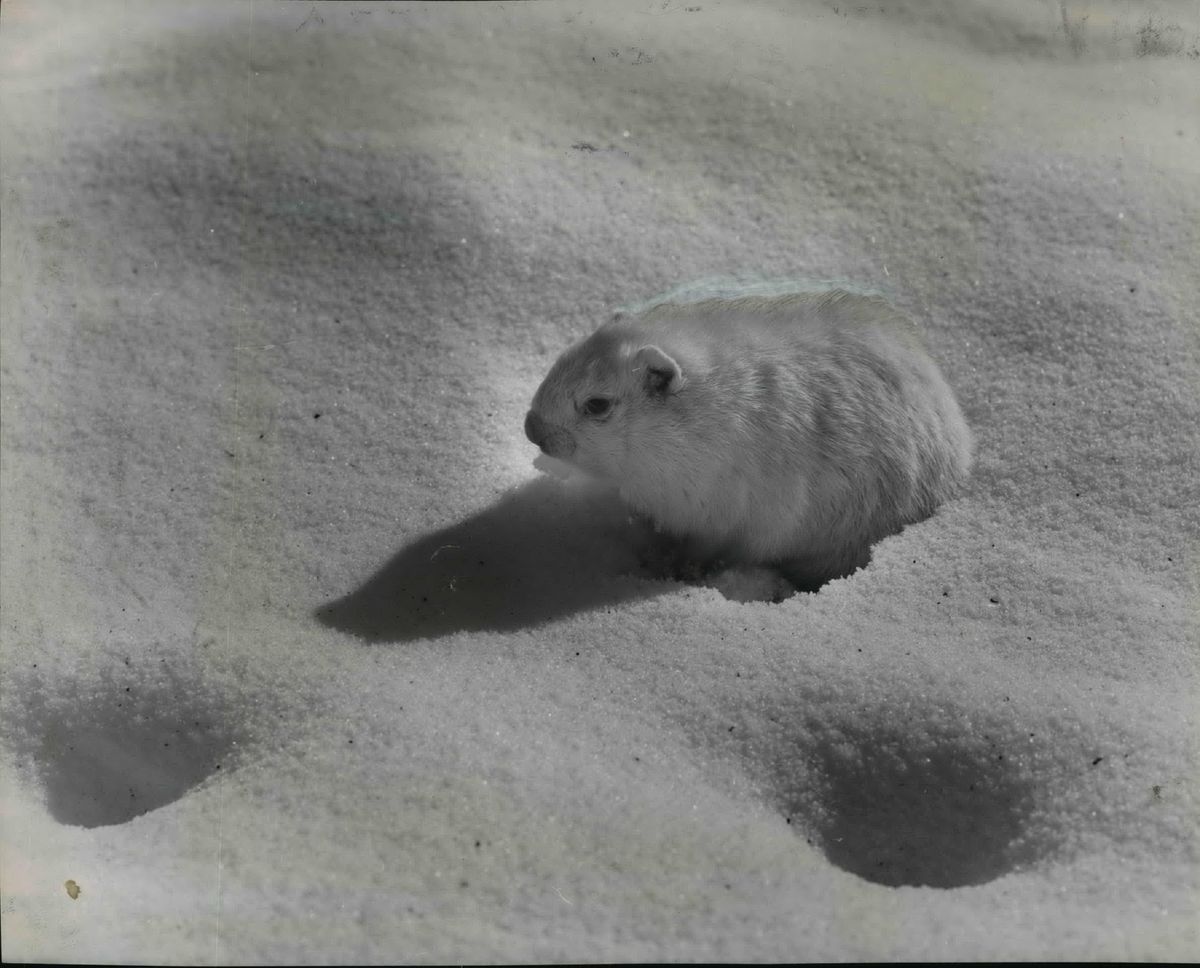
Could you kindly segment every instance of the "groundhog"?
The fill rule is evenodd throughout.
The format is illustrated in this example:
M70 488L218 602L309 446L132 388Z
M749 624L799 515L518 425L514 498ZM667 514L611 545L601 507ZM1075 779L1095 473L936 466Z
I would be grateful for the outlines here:
M973 439L950 387L922 346L912 322L880 297L834 289L770 297L719 298L689 303L666 302L634 314L619 313L561 355L539 387L525 421L525 435L546 454L616 486L628 506L686 544L689 557L723 565L765 565L779 570L799 588L814 588L867 564L872 543L928 516L966 480L972 459Z

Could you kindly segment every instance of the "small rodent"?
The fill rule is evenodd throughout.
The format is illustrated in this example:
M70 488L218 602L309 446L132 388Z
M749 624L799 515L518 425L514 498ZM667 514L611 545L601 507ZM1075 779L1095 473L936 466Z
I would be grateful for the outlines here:
M830 289L771 297L716 298L692 303L665 302L633 315L619 313L561 355L539 387L525 421L525 435L545 453L617 486L624 501L706 561L776 567L799 587L815 587L867 564L873 543L929 515L968 478L974 442L953 393L923 347L910 320L880 297Z

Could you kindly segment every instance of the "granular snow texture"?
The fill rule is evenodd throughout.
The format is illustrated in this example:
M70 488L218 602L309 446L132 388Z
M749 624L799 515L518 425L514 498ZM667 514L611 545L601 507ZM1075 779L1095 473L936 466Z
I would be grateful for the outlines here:
M7 1L0 16L2 147L3 923L6 960L190 963L941 959L1196 959L1199 955L1197 702L1200 596L1200 12L1194 2L798 4L665 0L620 4L150 4ZM837 278L883 291L918 319L979 440L971 486L932 517L880 543L864 571L777 604L755 600L752 575L720 588L651 580L639 572L633 527L610 494L538 474L520 425L533 391L556 354L612 311L676 287Z

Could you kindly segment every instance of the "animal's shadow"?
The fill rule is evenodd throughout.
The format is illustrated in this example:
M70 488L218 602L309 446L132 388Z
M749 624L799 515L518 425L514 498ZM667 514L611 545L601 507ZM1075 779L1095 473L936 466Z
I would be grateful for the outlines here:
M571 614L659 594L670 586L639 576L639 549L646 538L647 525L632 520L615 493L590 485L566 484L543 477L515 489L492 506L459 523L423 537L401 551L355 591L316 610L318 621L373 642L402 641L441 636L461 631L510 631L535 626Z

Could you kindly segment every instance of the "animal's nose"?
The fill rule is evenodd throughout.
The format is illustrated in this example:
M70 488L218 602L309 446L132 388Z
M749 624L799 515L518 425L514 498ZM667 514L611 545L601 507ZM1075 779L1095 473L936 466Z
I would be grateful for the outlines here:
M530 410L527 415L525 420L524 427L525 434L530 441L541 448L547 436L546 428L542 420L534 411Z

